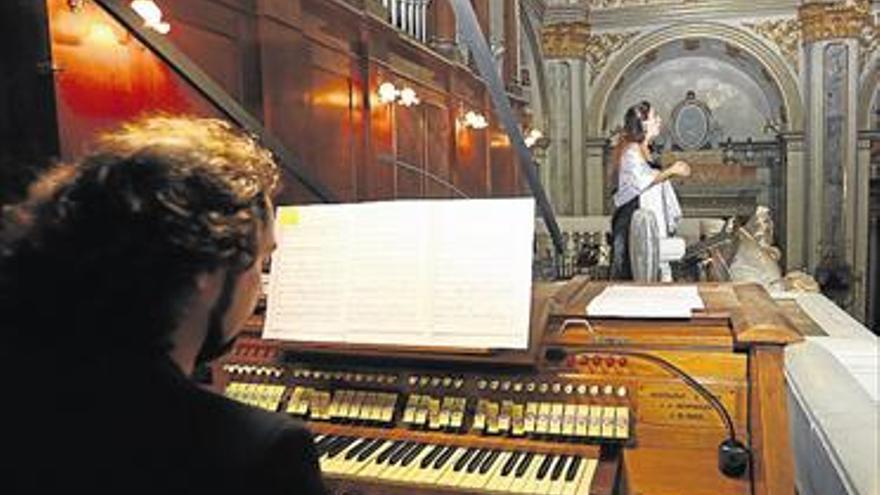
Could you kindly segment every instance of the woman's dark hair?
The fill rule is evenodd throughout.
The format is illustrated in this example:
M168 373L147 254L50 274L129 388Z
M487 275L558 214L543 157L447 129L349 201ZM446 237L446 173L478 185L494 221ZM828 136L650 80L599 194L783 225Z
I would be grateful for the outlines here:
M612 171L616 172L620 164L620 161L627 146L632 143L641 144L645 139L647 130L645 124L649 117L652 106L648 101L644 100L632 106L625 112L623 125L619 132L617 141L612 156Z
M4 336L21 345L35 345L88 353L115 352L128 356L165 354L170 348L170 336L192 295L197 275L219 269L244 270L256 261L260 231L269 219L270 198L279 180L279 170L270 153L246 135L220 120L161 116L139 120L101 137L96 150L76 164L55 167L31 186L28 200L7 211L0 241L0 312L4 320Z

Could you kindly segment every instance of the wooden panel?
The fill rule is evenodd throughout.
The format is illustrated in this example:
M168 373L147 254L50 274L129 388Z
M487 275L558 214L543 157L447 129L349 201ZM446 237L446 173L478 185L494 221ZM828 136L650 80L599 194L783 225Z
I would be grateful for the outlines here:
M330 189L340 201L355 201L355 172L352 157L353 136L350 106L351 102L351 85L350 80L314 67L311 72L311 95L307 127L300 145L306 161L306 168L312 171L320 182Z
M516 195L516 180L514 154L509 137L502 129L492 128L490 136L490 154L491 194L495 197L508 197Z
M450 173L450 152L452 141L452 130L448 109L441 106L426 106L427 128L427 172L447 182L451 182ZM434 180L427 180L425 197L438 198L457 197L450 187Z
M794 468L790 450L791 444L785 393L786 388L783 368L784 350L783 346L757 346L750 351L749 372L751 381L750 414L752 465L752 477L754 481L754 493L758 495L789 495L794 493Z
M407 107L395 105L394 109L396 124L397 147L396 190L395 198L417 198L423 196L424 182L425 127L424 110L421 106ZM412 166L418 170L411 170Z
M186 2L176 2L168 5L168 22L172 24L172 29L168 36L175 45L230 94L241 102L244 91L243 54L244 48L241 44L247 39L246 32L254 27L252 17L232 10L214 1L198 0Z
M52 53L55 63L61 70L55 77L59 128L62 158L71 159L83 153L96 134L142 114L161 112L217 116L217 111L139 42L126 33L125 29L95 5L87 2L81 11L72 14L64 0L49 0L48 4L52 37Z

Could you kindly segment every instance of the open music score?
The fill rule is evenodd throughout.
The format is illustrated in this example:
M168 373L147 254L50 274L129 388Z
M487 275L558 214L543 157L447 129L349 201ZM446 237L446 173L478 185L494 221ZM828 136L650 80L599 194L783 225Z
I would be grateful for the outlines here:
M424 347L520 349L528 348L531 289L531 255L534 230L534 201L530 198L480 200L428 200L286 207L278 208L276 226L277 251L273 256L267 299L265 338L311 342Z

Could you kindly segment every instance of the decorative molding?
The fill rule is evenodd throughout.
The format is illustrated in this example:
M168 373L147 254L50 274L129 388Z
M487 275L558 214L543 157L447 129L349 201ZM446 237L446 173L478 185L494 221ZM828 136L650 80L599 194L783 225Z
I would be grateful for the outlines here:
M758 23L744 23L743 25L776 44L779 50L792 67L798 72L799 70L799 56L802 31L799 19L792 18L768 20Z
M590 27L588 23L581 21L574 22L566 22L551 24L544 27L541 31L541 37L543 50L545 58L583 58L586 52L587 46L590 41Z
M850 38L860 38L866 24L871 21L870 6L868 0L856 0L852 1L829 3L811 3L802 5L798 10L798 17L801 24L804 43L809 43L833 39Z
M622 48L631 40L639 35L641 31L632 31L628 32L622 32L594 34L589 35L587 43L585 56L590 66L591 77L590 82L592 83L596 77L604 68L611 56L616 52Z
M875 13L871 16L868 16L862 30L860 38L859 65L859 73L863 75L868 66L868 64L872 59L875 53L880 47L880 13Z
M588 4L590 8L597 10L636 6L643 7L652 7L674 5L683 5L704 4L709 3L705 0L589 0Z

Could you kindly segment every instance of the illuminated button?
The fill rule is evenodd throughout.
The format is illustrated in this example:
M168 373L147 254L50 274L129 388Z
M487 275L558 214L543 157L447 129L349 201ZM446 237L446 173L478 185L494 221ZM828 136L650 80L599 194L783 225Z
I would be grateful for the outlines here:
M414 376L410 376L410 377L408 380L409 385L414 386L418 383L419 379L418 376L412 375Z
M571 384L566 384L564 388L564 392L567 394L572 394L574 390L574 386Z
M448 388L449 387L452 385L453 381L451 377L445 377L442 382L444 387Z
M324 373L319 371L315 371L314 373L313 371L313 378L317 379L321 379L324 377Z
M608 384L603 387L603 393L605 396L609 396L613 395L614 391L614 387L612 385Z
M430 383L432 387L437 387L440 385L441 381L442 380L438 377L433 377L430 382Z
M579 384L577 388L577 393L580 395L585 395L587 391L587 386L584 384Z
M396 375L387 375L386 378L386 382L389 383L396 383L398 380L398 376Z
M599 386L597 385L591 385L589 388L589 395L595 397L599 395Z
M560 383L557 382L552 385L552 391L557 394L561 392L562 387Z
M509 381L504 381L503 383L502 381L501 387L502 391L509 391L511 387L511 382Z
M513 384L513 391L518 393L523 391L523 384L519 382L517 382Z
M307 369L302 371L302 377L306 378L310 378L312 375L311 371Z
M616 364L616 360L614 356L607 356L605 360L606 366L611 367L612 367Z
M354 375L354 378L356 382L362 382L364 379L364 375L359 373Z
M477 386L478 390L483 390L486 388L487 384L486 380L482 380L482 379L477 382Z
M542 393L547 393L549 389L549 385L546 383L541 383L539 386L539 392Z
M419 386L422 387L426 387L430 382L430 377L426 376L424 376L419 379Z
M498 380L492 380L489 386L490 386L490 389L494 391L499 389L500 383Z
M534 392L536 388L536 384L533 382L531 382L527 384L526 389L529 392Z
M456 378L453 383L453 387L456 389L460 389L463 385L464 384L464 380L461 378Z
M617 389L616 393L618 397L622 398L626 396L628 391L626 387L624 386L619 386Z

